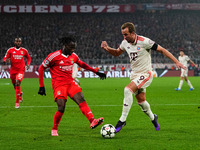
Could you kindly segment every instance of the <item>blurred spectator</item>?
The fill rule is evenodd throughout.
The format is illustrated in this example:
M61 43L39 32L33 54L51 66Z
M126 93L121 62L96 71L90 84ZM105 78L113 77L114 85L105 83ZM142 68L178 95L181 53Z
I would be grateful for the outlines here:
M121 71L125 71L126 68L123 66L122 65Z

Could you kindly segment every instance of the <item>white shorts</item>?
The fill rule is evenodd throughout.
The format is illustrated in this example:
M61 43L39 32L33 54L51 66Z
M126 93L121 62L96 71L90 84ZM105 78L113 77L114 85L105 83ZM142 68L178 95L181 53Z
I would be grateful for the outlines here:
M144 92L144 93L146 92L146 88L150 85L153 79L153 72L149 71L148 73L135 74L131 73L130 78L131 81L135 83L138 89L134 94L135 95L140 94L138 93Z
M188 69L184 70L185 69L181 69L181 77L187 77L188 75Z

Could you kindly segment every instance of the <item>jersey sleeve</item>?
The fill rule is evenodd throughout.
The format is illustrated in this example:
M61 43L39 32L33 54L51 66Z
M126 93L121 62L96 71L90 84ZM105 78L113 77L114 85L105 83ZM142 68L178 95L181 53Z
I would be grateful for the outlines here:
M27 50L26 51L25 56L27 60L27 65L30 65L31 61L31 58Z
M95 73L97 72L97 70L91 67L87 64L79 59L76 63L81 67L87 70L91 71Z
M190 59L187 55L186 57L186 61L189 61Z
M155 42L148 38L145 38L144 43L144 48L147 49L151 49L155 43Z
M44 68L48 68L52 62L51 56L53 55L49 54L42 63L41 66L42 64Z
M39 83L40 87L44 87L44 70L50 66L52 59L52 54L49 54L45 59L40 66L38 70L39 74L38 79L39 77Z
M11 54L10 55L10 50L8 49L3 59L3 61L4 63L6 59L10 58Z
M125 45L124 47L125 43L125 40L123 40L120 45L120 47L119 45L120 50L125 51Z

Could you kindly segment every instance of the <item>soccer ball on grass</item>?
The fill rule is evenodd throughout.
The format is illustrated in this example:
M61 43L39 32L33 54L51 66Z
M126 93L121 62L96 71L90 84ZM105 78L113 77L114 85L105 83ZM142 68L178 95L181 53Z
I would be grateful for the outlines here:
M100 132L102 136L102 137L107 138L113 138L115 135L115 127L114 126L110 124L107 124L103 126L102 127L100 131Z

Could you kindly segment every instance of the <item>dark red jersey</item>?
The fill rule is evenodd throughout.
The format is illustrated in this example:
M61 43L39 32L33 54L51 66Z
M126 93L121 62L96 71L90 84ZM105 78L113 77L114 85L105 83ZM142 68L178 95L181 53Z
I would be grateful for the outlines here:
M27 50L26 49L21 47L18 49L15 47L10 47L12 48L8 49L6 54L4 58L3 57L3 62L5 62L5 60L10 58L11 65L10 74L14 74L20 72L25 71L25 64L24 57L26 57L27 61L27 65L30 65L31 59L30 55L29 55Z
M97 71L85 63L80 60L78 56L74 53L70 54L72 55L67 55L67 56L62 53L61 50L59 50L49 54L47 57L42 63L39 68L39 79L40 87L43 87L44 85L44 80L43 82L44 74L44 70L49 67L52 79L52 84L54 89L55 88L58 86L64 85L67 84L71 84L71 81L72 83L74 79L72 78L73 64L76 63L81 67L85 69L89 70L95 73L97 72Z

